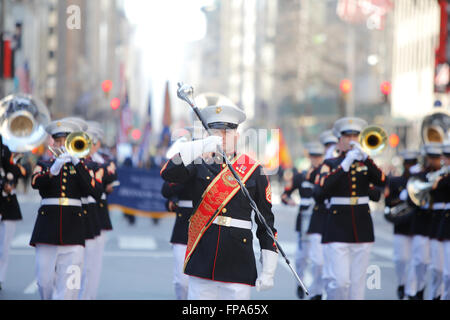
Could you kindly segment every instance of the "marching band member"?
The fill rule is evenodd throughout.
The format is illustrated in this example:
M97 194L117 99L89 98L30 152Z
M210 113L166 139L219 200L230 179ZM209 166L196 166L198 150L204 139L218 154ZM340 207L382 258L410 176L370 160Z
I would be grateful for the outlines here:
M175 222L172 231L170 241L174 255L173 283L177 300L187 300L189 277L183 271L184 259L187 247L188 237L189 220L192 214L193 209L192 202L192 192L190 183L180 184L182 183L172 183L164 182L161 192L163 196L167 199L166 206L170 212L175 212ZM190 131L183 129L178 138L169 149L166 154L166 158L169 159L179 152L178 147L180 143L189 141Z
M450 300L450 197L449 199L450 191L450 173L447 169L447 173L442 175L433 185L433 190L438 190L446 195L445 202L445 209L442 213L442 218L437 230L437 239L442 242L444 254L443 255L443 294L440 300ZM444 166L450 169L450 142L446 142L443 147L443 152Z
M10 154L10 158L3 158L7 163L0 168L0 174L3 181L1 189L2 190L0 206L0 214L1 218L0 225L0 290L5 279L9 258L10 245L14 235L16 226L16 222L22 220L21 210L15 193L18 179L26 176L26 169L20 164L18 159L15 159L14 154L10 153L7 145L2 147L9 151L4 152L4 155ZM6 173L4 168L6 168Z
M176 214L175 222L174 224L170 241L174 255L174 271L173 282L177 301L178 300L187 300L189 277L183 273L183 269L184 259L187 247L188 237L189 219L192 214L192 192L190 184L172 183L164 182L162 189L162 195L168 199L167 204L168 210Z
M369 261L370 249L374 241L373 223L371 218L369 205L370 183L376 186L385 186L385 175L374 163L372 159L363 151L357 142L360 133L367 124L363 119L346 117L340 119L335 122L333 130L339 133L339 145L340 153L339 157L325 160L322 166L319 184L325 198L329 199L329 212L322 237L322 241L327 256L325 268L327 268L326 274L329 278L326 289L328 299L364 299L366 271Z
M251 218L252 210L247 199L241 191L238 183L221 157L215 151L220 144L248 190L273 233L276 234L271 206L271 191L269 181L261 166L244 154L237 154L236 146L238 137L237 126L245 120L245 114L238 106L225 104L226 105L210 105L202 109L201 112L214 135L198 140L179 144L180 151L165 164L161 171L161 175L165 181L172 183L189 183L193 193L193 205L196 209L190 219L187 247L183 271L189 276L188 299L249 299L251 286L256 286L257 291L272 288L278 257L276 245L259 219L255 218L257 226L256 235L258 237L261 249L262 271L258 277L253 249L252 219Z
M99 238L101 231L100 221L97 203L99 197L103 192L102 179L95 175L98 168L97 164L93 162L89 155L92 153L92 144L89 150L85 151L89 153L84 156L84 163L88 170L92 178L95 178L95 182L94 186L96 189L97 199L92 196L88 190L84 190L81 199L82 203L83 215L85 223L85 243L83 268L79 298L81 300L92 299L90 294L94 281L95 272L98 267L97 261L97 257L99 242ZM87 134L93 145L94 135L89 130L88 122L81 118L77 117L69 117L63 119L77 123L80 127L82 132ZM86 144L85 149L89 147Z
M93 143L89 158L92 163L95 177L98 183L102 185L103 191L100 199L95 199L96 203L97 215L99 220L100 234L97 238L97 242L95 248L95 253L93 257L93 263L94 267L92 271L88 288L85 292L84 298L92 300L96 299L98 290L103 262L103 253L107 238L108 233L113 229L109 213L107 195L113 192L114 185L118 184L117 178L116 167L114 161L105 155L99 153L104 133L98 122L92 121L88 121L88 128L87 132L92 139Z
M408 195L407 200L410 205L414 207L414 211L412 215L411 227L412 241L411 248L412 254L407 279L408 285L405 289L405 294L411 299L423 300L426 283L426 274L430 261L430 232L432 216L429 203L423 203L418 206L414 203ZM440 144L430 143L424 146L426 157L426 162L425 167L418 173L411 175L410 179L413 177L417 177L427 182L427 174L439 170L441 166L440 161L442 152Z
M418 163L419 152L415 151L406 150L399 154L403 157L403 173L399 176L388 176L384 194L385 198L385 219L394 224L394 237L393 241L395 269L398 281L397 295L400 300L404 299L405 291L405 285L408 286L410 284L406 281L407 267L411 257L411 248L412 238L410 233L411 223L411 214L406 214L394 216L391 211L394 207L406 204L406 187L410 174L410 168ZM402 198L399 196L403 191Z
M39 190L42 199L30 241L30 245L36 248L36 278L41 299L77 299L79 294L84 255L85 235L81 197L86 189L95 195L96 191L94 187L95 183L91 177L85 165L83 160L65 151L56 158L52 158L48 161L39 161L33 172L31 184L33 188ZM62 148L69 133L82 130L80 126L74 122L61 119L52 122L46 126L46 130L54 140L54 147Z
M314 180L317 169L322 162L324 151L323 146L317 143L309 143L306 147L311 164L311 168L305 173L297 173L294 175L292 185L286 187L284 192L281 198L283 203L293 205L294 203L290 197L293 192L298 189L301 198L299 211L296 222L296 230L298 233L298 239L296 255L296 270L299 276L302 277L308 260L310 261L313 275L313 282L308 290L310 292L312 300L321 300L322 288L321 284L323 260L321 245L321 234L323 227L323 212L319 212L319 207L315 205L313 197ZM305 228L306 234L303 234L302 226L306 217L308 215L309 225ZM301 300L304 295L303 289L298 285L297 293Z
M443 174L433 183L433 187L430 191L430 201L431 219L429 235L430 239L430 263L429 267L430 273L430 279L428 295L428 300L440 300L443 295L443 280L444 258L444 246L443 242L439 240L438 235L439 227L444 219L447 202L450 196L449 190L441 185L439 185L439 181L443 178ZM444 160L447 157L441 156Z

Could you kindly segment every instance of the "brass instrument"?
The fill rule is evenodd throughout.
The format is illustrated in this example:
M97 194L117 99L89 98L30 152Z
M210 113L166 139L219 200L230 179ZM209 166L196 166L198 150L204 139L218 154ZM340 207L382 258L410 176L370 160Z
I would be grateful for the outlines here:
M430 195L430 191L438 178L446 174L450 173L450 166L443 166L440 170L433 172L428 173L426 177L428 181L424 181L417 177L412 177L408 180L407 187L407 191L409 196L412 201L416 206L420 206L424 205L429 202Z
M50 122L50 115L46 106L37 99L29 95L21 94L11 94L0 100L0 131L4 144L8 146L11 152L21 153L30 151L41 144L47 139L48 135L45 129L46 125Z
M424 144L433 143L431 142L443 143L448 138L448 133L450 125L450 113L444 108L440 107L435 109L435 110L426 116L424 118L421 125L421 133L422 141Z
M92 140L87 133L83 132L71 132L67 137L65 143L65 147L68 153L79 158L83 158L87 156L90 152L92 147Z
M374 126L369 126L364 129L360 134L359 138L359 142L363 151L367 153L368 155L373 156L383 151L387 144L387 136L386 131L382 128L378 126L372 125Z
M89 154L91 150L93 145L92 140L87 133L78 131L77 132L73 132L68 135L65 141L64 148L57 148L49 146L48 145L48 149L52 152L55 157L57 157L66 152L73 156L80 158L84 158Z

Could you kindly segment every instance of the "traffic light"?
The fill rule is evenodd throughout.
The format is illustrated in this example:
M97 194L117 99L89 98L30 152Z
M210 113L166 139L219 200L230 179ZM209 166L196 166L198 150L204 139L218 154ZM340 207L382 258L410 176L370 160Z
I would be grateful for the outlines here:
M140 140L142 133L141 135L141 130L136 128L131 131L131 136L134 141L136 141Z
M346 113L347 109L347 104L349 99L349 95L352 89L352 82L348 79L344 79L342 80L341 80L339 85L340 93L338 103L339 112L343 117Z
M396 148L399 145L400 139L398 135L394 133L392 133L389 137L388 142L389 140L389 144L392 148Z
M109 97L108 96L112 88L113 84L111 80L104 80L101 85L103 91L105 95L105 97Z
M388 81L383 81L380 86L380 90L382 94L383 98L383 102L386 103L389 101L389 96L391 92L391 83Z
M342 93L346 95L347 94L352 91L352 82L348 79L342 79L340 83L340 89Z
M110 106L113 110L117 110L120 106L121 103L119 98L113 98L110 102Z

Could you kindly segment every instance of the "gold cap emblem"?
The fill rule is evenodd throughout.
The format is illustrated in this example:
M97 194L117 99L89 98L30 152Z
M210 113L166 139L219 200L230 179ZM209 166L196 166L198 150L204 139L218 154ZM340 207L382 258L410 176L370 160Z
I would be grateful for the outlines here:
M56 126L57 125L59 127L62 125L61 122L57 122Z
M222 108L220 107L216 107L216 113L219 114L222 110Z

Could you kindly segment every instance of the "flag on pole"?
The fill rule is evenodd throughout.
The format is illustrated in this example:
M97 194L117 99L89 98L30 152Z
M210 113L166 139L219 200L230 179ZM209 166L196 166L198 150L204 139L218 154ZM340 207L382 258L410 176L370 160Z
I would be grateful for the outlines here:
M148 155L148 153L150 145L150 140L152 128L151 121L152 98L151 94L149 96L147 112L144 130L143 131L143 136L139 149L139 160L142 164L145 160Z
M170 127L172 123L171 112L171 105L169 87L169 83L167 80L165 90L164 106L163 121L163 126L158 147L169 147L171 142L170 133Z
M120 123L120 128L119 132L118 143L124 143L128 142L128 137L129 133L133 126L133 116L132 111L129 105L129 101L128 94L127 92L125 95L125 100L121 110Z
M269 132L268 141L267 145L265 149L265 156L264 165L266 169L270 172L275 172L279 168L285 169L293 167L291 156L286 143L283 135L281 129L276 130L272 130Z

